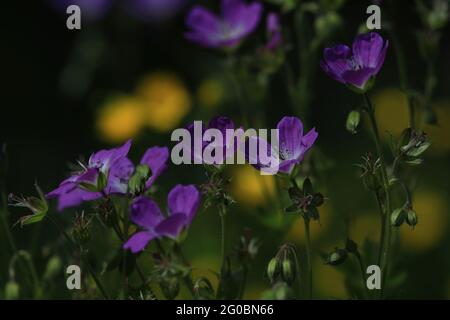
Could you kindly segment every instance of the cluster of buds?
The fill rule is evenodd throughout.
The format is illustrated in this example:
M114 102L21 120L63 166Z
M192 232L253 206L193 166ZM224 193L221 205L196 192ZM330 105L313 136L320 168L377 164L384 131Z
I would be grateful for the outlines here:
M314 191L312 184L309 178L306 178L301 189L295 186L288 189L290 199L293 203L291 206L285 209L286 212L301 212L305 218L316 220L320 219L319 218L319 212L317 208L321 206L324 202L324 198L322 194Z
M396 209L392 212L391 217L391 225L395 227L399 227L405 222L410 226L413 228L417 225L418 221L418 218L416 213L409 204L404 206Z
M130 178L128 184L128 189L130 194L134 196L138 195L145 191L146 189L146 183L150 177L151 175L151 170L148 165L142 164L141 164L136 167L135 171L131 177Z
M381 166L381 162L379 158L375 159L371 153L367 153L366 155L362 157L363 163L355 165L362 170L360 177L362 178L364 186L368 189L376 192L381 188L382 184L381 171L380 172Z
M299 271L297 266L297 262L295 248L293 244L284 244L279 250L274 258L271 259L267 267L267 275L271 283L274 283L279 281L283 281L289 285L291 285L295 280Z

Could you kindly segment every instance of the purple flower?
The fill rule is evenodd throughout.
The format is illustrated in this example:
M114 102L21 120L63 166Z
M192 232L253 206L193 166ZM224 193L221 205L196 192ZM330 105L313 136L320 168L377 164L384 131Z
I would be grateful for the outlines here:
M279 122L277 126L279 137L279 147L277 151L271 144L259 137L250 137L245 146L245 154L247 161L257 169L272 174L278 172L286 174L290 174L296 165L302 161L305 155L315 142L318 136L315 128L311 129L307 134L303 135L303 125L300 119L296 117L283 117ZM273 160L269 161L261 159L266 149L268 159L278 156L279 164L277 168L270 167L265 163L277 163ZM252 142L256 144L257 148L256 152L250 152L249 146ZM262 151L259 150L263 147Z
M220 158L217 163L213 163L214 165L219 166L225 162L226 158L230 157L235 154L238 144L236 139L233 146L231 146L232 141L227 138L226 131L228 129L235 129L235 126L233 120L227 117L221 116L216 116L211 119L208 124L207 128L202 128L202 137L204 137L205 131L209 129L216 129L220 131L222 137L222 141L216 141L212 139L214 141L202 141L201 154L195 151L194 139L192 139L191 144L191 148L192 152L191 159L193 162L196 158L198 162L203 162L203 152L208 146L211 148L216 147L222 149L222 153L223 157ZM191 136L195 138L194 129L194 122L186 128L191 132Z
M182 185L177 185L169 192L168 199L169 216L165 217L156 203L152 200L142 196L134 200L131 206L131 220L142 229L133 235L123 246L124 249L129 249L134 253L142 251L152 239L166 237L176 239L182 230L184 228L190 225L196 214L200 201L200 193L195 186L191 185L184 186Z
M247 36L255 30L260 20L263 8L261 4L255 2L248 4L241 0L222 0L221 5L221 16L217 16L210 11L200 6L193 7L186 19L186 26L190 29L185 35L187 39L205 47L216 48L234 48Z
M67 7L71 5L75 5L79 6L81 11L82 19L85 18L90 21L94 21L100 19L105 16L111 6L112 2L111 0L52 0L51 3L54 8L63 14L66 14Z
M280 23L279 19L279 15L276 13L272 12L267 15L266 22L266 28L268 36L269 41L265 46L265 48L271 51L274 51L279 48L282 42L282 36Z
M332 78L340 82L355 88L360 91L365 91L369 88L370 80L374 78L378 73L384 62L389 42L384 40L379 34L372 32L373 33L362 34L356 37L354 41L351 50L348 46L341 44L332 48L326 48L324 51L324 56L320 63L323 70Z
M88 201L95 200L102 197L102 193L110 194L115 193L122 193L126 192L127 182L134 169L132 162L127 157L131 144L131 139L122 146L114 149L98 151L91 156L87 165L82 165L82 170L73 174L73 175L62 182L57 188L46 195L47 199L58 198L58 210L61 211L66 208L79 205L84 201Z

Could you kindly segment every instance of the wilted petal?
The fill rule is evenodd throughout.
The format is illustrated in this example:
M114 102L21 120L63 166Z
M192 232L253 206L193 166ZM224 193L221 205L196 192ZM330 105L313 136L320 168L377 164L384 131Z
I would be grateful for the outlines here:
M137 253L141 251L147 246L148 242L156 237L157 236L153 233L148 231L142 231L136 233L132 236L130 238L123 246L124 249L130 249L133 253Z
M147 182L145 187L149 188L151 187L159 175L161 175L167 167L167 163L169 156L169 151L167 147L161 147L155 146L147 150L142 158L140 163L148 166L151 170L151 176Z
M164 217L160 210L158 206L154 201L142 196L133 201L131 205L131 210L130 219L137 225L147 229L152 229L162 221Z
M181 213L187 216L190 224L197 211L200 201L200 193L194 185L187 185L185 186L181 185L177 185L169 192L168 199L168 206L171 214L176 214Z
M279 131L279 139L280 157L284 160L298 159L301 154L301 141L303 133L303 125L299 118L295 117L283 117L279 123L278 122L277 128Z
M173 214L159 223L159 225L154 229L156 234L164 236L169 237L173 239L177 238L183 228L189 223L188 216L182 213L177 214Z

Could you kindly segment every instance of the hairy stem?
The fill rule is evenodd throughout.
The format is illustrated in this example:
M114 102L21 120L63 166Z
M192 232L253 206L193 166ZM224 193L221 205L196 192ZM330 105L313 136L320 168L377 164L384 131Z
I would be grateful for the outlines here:
M378 156L380 160L383 187L385 195L384 218L382 225L381 244L379 261L382 274L381 277L381 286L380 297L383 297L385 286L385 282L388 271L388 267L391 237L390 215L391 211L390 204L389 185L386 162L385 161L381 145L381 141L373 107L370 99L367 94L364 94L367 110L371 124L373 136Z

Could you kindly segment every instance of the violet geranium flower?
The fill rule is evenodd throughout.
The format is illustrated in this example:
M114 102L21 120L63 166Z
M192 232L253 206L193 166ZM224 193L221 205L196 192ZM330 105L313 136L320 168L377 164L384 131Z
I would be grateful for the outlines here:
M190 30L184 35L187 39L202 46L212 48L234 48L247 36L255 30L260 20L263 8L261 4L256 2L248 4L242 0L222 0L221 5L221 15L217 16L210 11L201 6L194 6L186 18L186 25Z
M283 117L277 125L279 142L278 150L268 142L258 137L250 137L245 146L245 154L247 161L257 169L265 172L269 174L273 174L279 172L285 174L291 174L295 166L299 164L303 159L305 155L315 142L318 136L317 132L314 128L304 135L303 132L303 125L300 119L296 117ZM257 144L258 149L256 155L251 153L248 145L253 142ZM267 157L274 159L276 156L279 162L273 160L271 161L263 160L260 153L265 154L260 149L267 151ZM279 163L276 168L267 166L274 163Z
M142 229L134 234L123 246L124 249L130 249L133 253L137 253L143 250L152 239L166 237L176 239L182 230L190 225L196 214L200 201L200 193L195 186L191 185L184 186L182 185L177 185L169 192L168 201L169 215L165 217L156 203L152 200L142 196L134 200L131 206L131 220Z
M378 33L373 32L365 34L362 34L356 37L351 48L345 45L340 44L332 48L325 48L323 58L319 64L322 68L331 78L349 86L359 92L365 92L370 86L374 77L378 74L384 62L389 42L384 40Z
M84 201L91 201L102 197L102 194L122 193L126 187L127 181L134 169L132 162L127 157L131 144L131 139L122 146L114 149L98 151L91 156L87 165L82 165L82 170L73 174L72 176L64 180L57 188L46 195L46 199L58 198L58 210L61 211L66 208L76 206L80 204Z
M202 128L202 137L204 137L205 131L209 129L216 129L221 132L222 140L218 141L203 141L201 148L201 150L197 150L202 154L198 154L195 149L194 142L192 139L191 148L192 151L191 160L195 162L196 158L198 162L204 163L203 154L204 151L207 147L212 148L216 148L222 149L222 157L218 157L217 161L213 163L208 163L217 166L223 165L228 157L234 156L237 149L237 141L235 141L234 146L231 145L232 141L229 139L227 139L226 130L229 129L235 129L235 125L232 119L224 116L216 116L211 119L208 124L208 128ZM194 122L187 127L187 129L191 134L192 137L195 137L194 128Z

